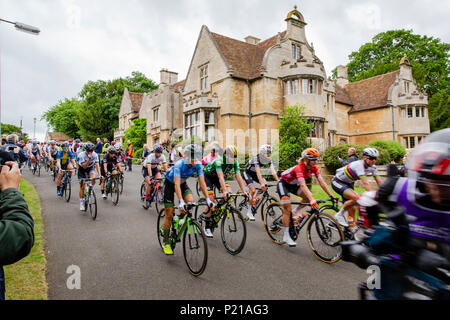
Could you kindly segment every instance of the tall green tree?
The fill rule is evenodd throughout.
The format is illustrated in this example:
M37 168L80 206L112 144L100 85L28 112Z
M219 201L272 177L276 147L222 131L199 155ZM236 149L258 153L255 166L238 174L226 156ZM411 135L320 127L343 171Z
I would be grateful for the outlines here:
M55 132L61 132L65 133L71 137L77 138L80 137L79 128L76 123L76 111L79 107L81 103L77 98L67 99L67 98L52 107L46 112L42 115L42 119L46 120Z
M157 88L157 84L140 72L135 71L128 77L109 80L88 81L82 88L77 97L70 99L64 99L44 113L42 117L55 131L62 132L74 137L80 137L84 140L92 140L97 137L104 138L113 139L114 129L118 128L118 116L123 93L125 88L132 92L149 92Z
M20 139L20 131L21 131L20 127L10 124L1 123L1 131L2 135L17 134L19 137ZM23 132L22 133L22 140L28 140L28 134Z
M147 119L143 118L139 118L134 120L132 126L131 124L130 128L125 131L125 141L126 141L130 140L136 150L137 149L142 148L145 143L146 143L147 133Z
M312 126L304 116L304 106L294 105L284 109L280 122L279 131L279 152L280 158L279 163L281 169L285 169L295 165L300 157L303 150L311 146L310 142L308 138Z
M425 91L430 99L429 110L432 131L447 127L446 120L442 115L444 110L440 107L448 97L450 85L450 69L449 56L450 44L443 42L437 38L414 34L412 30L406 30L402 29L383 32L378 34L369 42L361 46L358 51L353 52L349 55L348 74L350 82L358 81L393 71L398 70L400 61L406 52L413 68L413 76L417 83L420 89ZM437 99L433 99L434 94L443 91ZM336 68L332 73L336 76Z

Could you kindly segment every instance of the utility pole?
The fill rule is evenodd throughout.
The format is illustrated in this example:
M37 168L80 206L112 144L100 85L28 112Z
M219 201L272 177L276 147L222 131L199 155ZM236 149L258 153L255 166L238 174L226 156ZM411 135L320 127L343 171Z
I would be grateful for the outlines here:
M34 122L34 128L33 135L33 139L36 139L36 133L35 135L36 129L36 119L37 121L36 117L33 118Z
M22 122L23 118L21 115L20 126L20 136L19 141L23 140L22 139Z

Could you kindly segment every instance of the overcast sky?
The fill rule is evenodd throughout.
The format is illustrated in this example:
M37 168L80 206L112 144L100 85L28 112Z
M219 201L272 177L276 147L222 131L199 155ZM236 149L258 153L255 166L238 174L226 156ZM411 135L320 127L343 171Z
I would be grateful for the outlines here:
M400 28L412 29L414 33L436 37L445 42L450 43L450 0L281 0L130 0L45 0L0 0L0 19L16 21L39 27L42 32L38 36L16 31L13 25L0 22L1 122L19 125L22 117L25 131L33 136L33 118L37 117L36 136L42 140L47 129L45 121L39 121L42 114L61 99L75 97L88 80L107 80L131 75L131 71L140 71L159 84L159 72L163 67L179 73L179 81L185 78L201 27L205 25L213 32L241 40L250 35L264 40L286 29L286 14L297 4L307 23L306 34L308 41L313 43L318 57L323 61L328 75L335 66L348 63L348 55L380 32Z

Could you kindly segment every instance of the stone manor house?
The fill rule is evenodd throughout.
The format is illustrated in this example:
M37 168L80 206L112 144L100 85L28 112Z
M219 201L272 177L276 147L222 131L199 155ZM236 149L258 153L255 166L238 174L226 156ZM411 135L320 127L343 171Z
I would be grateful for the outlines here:
M305 117L314 125L310 135L312 145L322 150L340 143L365 144L375 139L394 140L400 142L408 149L414 148L421 140L430 133L426 94L419 90L412 76L412 68L407 56L400 61L399 70L357 82L349 83L346 66L338 66L337 80L332 80L327 76L322 62L306 38L305 29L307 25L302 14L295 7L285 18L287 29L263 41L251 35L242 41L211 32L206 25L201 28L185 81L178 81L178 73L162 69L159 88L149 93L135 93L125 90L119 114L119 126L114 135L115 140L123 142L124 132L137 117L147 119L147 141L150 145L167 140L173 135L186 137L197 136L206 141L217 140L223 144L233 143L243 147L257 148L260 143L277 143L277 137L270 130L278 128L283 108L297 104L305 106ZM235 137L229 135L228 128L234 130Z

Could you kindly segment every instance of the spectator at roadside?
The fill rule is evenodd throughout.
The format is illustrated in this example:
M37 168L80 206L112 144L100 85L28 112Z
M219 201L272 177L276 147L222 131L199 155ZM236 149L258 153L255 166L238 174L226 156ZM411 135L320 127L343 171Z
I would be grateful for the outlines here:
M354 161L355 161L359 160L356 154L356 149L352 147L348 149L348 158L345 160L344 161L341 157L339 153L338 157L339 161L342 167Z
M100 138L97 138L96 141L95 151L99 156L102 152L102 150L103 144L101 142Z
M407 164L407 156L406 154L403 158L403 163L400 169L399 170L399 175L402 177L407 177L408 175L406 164Z
M145 160L150 153L150 149L149 149L147 144L144 144L141 158L143 162Z
M127 163L128 171L132 171L132 159L134 156L134 149L133 145L132 145L130 140L127 141L127 146L125 150L125 154L127 159Z
M0 271L0 300L5 300L5 276L3 266L15 263L29 254L34 244L34 231L33 233L34 222L23 196L18 190L21 175L17 163L12 161L8 161L1 167L0 178ZM0 152L0 158L8 157L10 153Z
M3 136L2 134L2 140L1 144L3 145L7 143L6 139L7 137L8 136L4 134Z

